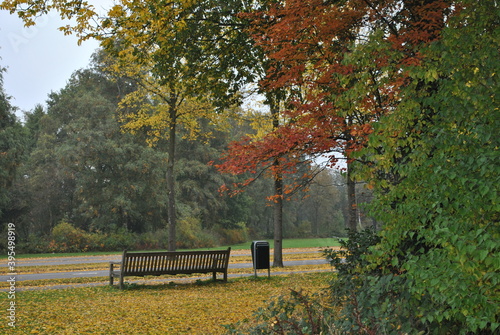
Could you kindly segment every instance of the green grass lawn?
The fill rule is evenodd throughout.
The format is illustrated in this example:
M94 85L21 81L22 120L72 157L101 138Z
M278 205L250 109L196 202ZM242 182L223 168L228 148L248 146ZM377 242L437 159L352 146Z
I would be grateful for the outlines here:
M323 248L341 246L337 238L312 238L308 239L283 239L283 249L294 248ZM248 242L231 246L235 250L246 249L250 249L251 242L252 241ZM270 248L274 247L274 240L261 240L266 241L270 244Z

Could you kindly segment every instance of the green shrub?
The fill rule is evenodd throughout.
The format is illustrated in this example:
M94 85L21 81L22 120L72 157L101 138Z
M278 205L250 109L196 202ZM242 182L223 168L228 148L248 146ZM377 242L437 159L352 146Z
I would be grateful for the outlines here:
M148 232L138 235L136 240L135 247L136 249L141 250L163 249L167 248L168 242L168 233L166 229L162 229L154 232Z
M201 222L198 218L192 217L185 217L179 220L178 219L177 236L177 248L186 248L190 249L192 248L213 247L217 245L215 236L202 228Z
M103 248L107 251L118 251L126 249L133 249L136 247L136 243L137 239L136 235L124 229L119 229L119 230L110 234L105 236L103 240Z
M272 301L264 308L259 309L251 320L227 327L230 334L398 334L419 334L431 330L428 326L421 323L418 317L412 314L411 305L411 298L407 290L406 280L396 267L374 267L367 255L371 255L371 247L377 244L380 240L379 236L370 229L359 232L348 231L348 239L340 240L341 250L326 249L323 253L337 269L337 275L333 278L327 291L327 298L323 295L307 295L299 291L292 291L289 296L282 296Z
M86 232L79 228L75 227L70 223L63 220L52 229L51 237L51 241L48 247L50 252L76 252L87 251L89 250L93 240L90 234Z
M16 246L16 247L20 253L27 253L25 254L32 253L34 254L39 253L43 253L48 252L49 248L50 239L46 236L41 236L30 234L26 240L21 240Z
M253 315L252 319L225 326L228 334L236 334L255 335L260 334L303 335L307 334L312 335L326 334L328 330L329 318L333 314L328 305L323 302L325 297L320 294L308 294L301 290L290 290L289 295L282 295L274 298L269 301L266 307L258 309Z
M240 222L230 228L226 228L219 226L215 227L215 231L219 238L219 244L224 245L231 245L236 244L243 243L249 240L249 231L244 222Z
M337 277L331 282L330 289L333 304L340 308L339 314L334 318L330 327L335 333L364 334L416 334L426 329L411 312L409 301L410 297L406 288L406 279L400 275L400 270L389 262L385 267L374 266L367 256L371 254L371 247L380 242L380 238L372 229L367 229L360 232L348 231L348 239L340 239L341 247L340 251L331 249L324 250L324 254L337 271Z

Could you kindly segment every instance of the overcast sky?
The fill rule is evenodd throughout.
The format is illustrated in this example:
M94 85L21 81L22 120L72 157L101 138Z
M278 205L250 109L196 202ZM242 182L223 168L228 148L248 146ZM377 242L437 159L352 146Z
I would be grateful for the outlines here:
M98 46L96 41L87 41L78 46L76 36L66 36L56 28L63 24L57 15L46 16L39 19L37 26L25 28L21 20L5 11L0 11L0 66L8 69L4 76L4 91L12 97L11 103L24 111L31 111L37 103L44 105L48 94L52 91L57 91L63 88L74 71L88 66L92 54Z

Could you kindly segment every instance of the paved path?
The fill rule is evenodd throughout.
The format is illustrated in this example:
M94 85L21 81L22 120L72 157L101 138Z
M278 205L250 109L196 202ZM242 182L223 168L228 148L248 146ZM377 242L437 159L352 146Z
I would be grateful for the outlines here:
M0 282L4 282L11 280L15 277L16 287L19 291L26 290L55 289L66 288L96 286L108 285L108 281L102 282L76 284L61 284L38 287L27 287L23 288L19 282L30 280L49 280L79 278L98 277L107 277L109 274L109 270L80 271L75 271L29 274L14 274L0 275ZM28 259L24 260L20 259L16 261L16 268L21 268L27 266L45 266L93 263L108 263L111 261L120 261L122 255L106 255L102 256L55 257L53 258ZM204 279L209 277L171 277L173 278L155 279L144 279L128 282L147 283L156 283L176 281L184 282L195 281L199 279ZM292 266L309 265L319 265L328 263L324 258L317 259L284 261L284 266L288 267ZM253 263L234 263L229 265L229 269L253 269ZM274 272L271 268L271 275L279 275L291 273L291 271L284 271L277 269ZM230 256L250 256L249 252L241 251L236 251ZM292 254L318 252L317 251L284 251L284 254ZM253 274L228 274L229 277L238 277L253 276ZM267 270L258 270L258 276L267 276ZM0 267L6 267L6 259L0 262ZM317 271L332 271L327 269L325 270L314 270ZM0 291L7 291L7 289L0 289Z
M121 261L121 255L104 255L102 256L83 256L63 257L24 259L18 259L16 262L16 267L31 266L38 266L61 265L83 264L90 263L108 263L111 261ZM238 251L231 252L231 257L242 256L250 256L250 252ZM305 251L284 251L283 254L296 254L305 253ZM7 259L0 260L0 267L3 267L7 265L7 261ZM320 255L319 251L309 251L306 253L313 253L316 252Z
M95 270L93 271L58 272L50 273L26 274L15 275L16 282L31 280L56 279L81 278L90 277L107 277L109 274L109 270ZM326 264L329 262L322 259L313 259L315 260L292 261L285 261L283 266L315 265ZM253 263L235 263L233 264L229 264L229 269L248 268L253 268ZM12 275L0 275L0 282L4 282L11 279ZM67 264L79 264L77 263L64 263Z

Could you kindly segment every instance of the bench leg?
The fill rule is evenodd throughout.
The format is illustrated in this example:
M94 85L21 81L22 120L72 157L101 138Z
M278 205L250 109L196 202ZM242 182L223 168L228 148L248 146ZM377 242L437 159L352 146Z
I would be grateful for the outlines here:
M215 282L217 279L216 272L213 272L213 281Z
M224 273L224 282L227 282L227 269Z
M120 273L120 277L119 288L122 289L123 289L124 279L124 277L122 273Z
M109 285L111 285L112 287L114 279L113 274L113 264L110 264L109 280Z

